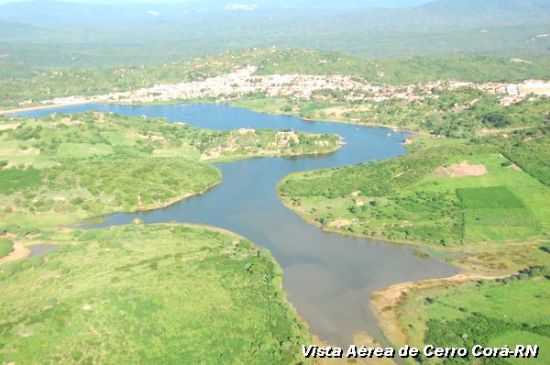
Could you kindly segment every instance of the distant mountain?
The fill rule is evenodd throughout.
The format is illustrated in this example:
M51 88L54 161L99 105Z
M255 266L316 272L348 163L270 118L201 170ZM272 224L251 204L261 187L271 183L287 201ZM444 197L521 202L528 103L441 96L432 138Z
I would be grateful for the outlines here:
M9 22L12 26L0 27L0 43L19 41L69 44L76 49L69 54L68 59L87 59L87 63L93 63L94 58L110 58L87 50L99 47L125 50L127 55L119 59L125 60L142 48L153 47L161 59L174 59L177 54L200 54L245 47L266 47L273 46L335 50L372 56L465 53L533 52L547 54L550 49L550 40L536 35L550 33L550 0L289 0L189 0L177 3L92 4L42 0L30 2L19 2L0 5L0 22ZM163 58L161 54L171 55Z
M454 14L464 16L474 16L491 14L496 15L501 13L508 14L516 12L533 14L533 13L541 10L546 11L550 8L550 0L458 0L439 0L424 5L422 8L433 13L446 14Z
M31 39L37 39L42 38L47 36L47 34L51 34L50 31L36 26L13 22L5 21L0 20L0 39L6 39L12 41L12 42L20 40Z
M166 3L102 4L71 3L48 0L8 3L0 6L0 20L46 27L112 28L121 29L134 27L163 26L190 24L196 23L197 15L202 16L201 21L223 22L222 16L232 17L231 21L235 21L237 16L241 16L244 25L252 20L259 22L269 20L269 25L286 24L286 19L300 17L300 22L305 26L322 22L328 32L343 31L347 29L333 29L335 26L333 17L352 20L353 23L337 24L342 27L357 28L357 23L361 24L361 29L392 30L421 25L425 28L433 26L450 26L454 27L507 25L528 23L539 24L547 22L550 17L550 0L351 0L189 0L179 4Z
M484 25L488 27L497 25L526 24L536 24L547 23L550 18L550 0L439 0L411 10L410 12L420 19L446 25L460 25L464 26L473 25Z
M154 4L148 5L143 4L135 5L118 5L90 4L54 1L32 1L30 2L17 2L0 5L0 19L8 21L50 27L63 27L67 26L90 27L95 27L100 28L106 25L111 25L118 24L123 25L134 24L147 21L155 17L147 12L156 6Z
M274 9L317 9L340 10L379 8L404 8L418 6L435 0L342 0L338 1L330 0L234 0L236 1L217 0L203 1L195 2L195 5L206 4L212 9L224 7L228 4L235 3L252 6L259 10Z
M157 22L161 19L176 20L188 19L192 14L201 13L225 13L230 12L255 13L278 12L277 16L283 16L285 11L289 10L340 11L361 10L377 8L400 8L411 7L428 3L434 0L342 0L338 1L328 0L190 0L180 3L142 3L108 4L78 3L49 0L8 3L0 6L0 19L8 21L45 26L102 26L106 24L118 25Z

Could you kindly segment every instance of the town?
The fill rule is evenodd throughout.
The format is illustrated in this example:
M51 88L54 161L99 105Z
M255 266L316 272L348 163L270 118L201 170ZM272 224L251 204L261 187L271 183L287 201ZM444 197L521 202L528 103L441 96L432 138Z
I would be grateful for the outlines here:
M257 67L247 66L230 73L197 81L158 85L148 88L143 88L131 91L117 92L89 97L76 96L57 98L45 101L41 104L54 106L93 103L115 103L138 104L165 102L207 100L214 100L218 102L227 102L251 95L261 95L267 97L282 97L291 99L306 100L324 98L327 92L339 93L339 97L348 102L381 102L391 99L398 99L412 102L429 97L437 97L438 92L446 90L455 90L468 88L475 89L498 96L501 104L505 106L514 104L527 98L532 95L550 96L550 81L528 80L518 84L508 83L476 83L456 81L440 81L418 84L399 86L374 84L360 78L343 75L333 75L329 76L298 74L257 75Z

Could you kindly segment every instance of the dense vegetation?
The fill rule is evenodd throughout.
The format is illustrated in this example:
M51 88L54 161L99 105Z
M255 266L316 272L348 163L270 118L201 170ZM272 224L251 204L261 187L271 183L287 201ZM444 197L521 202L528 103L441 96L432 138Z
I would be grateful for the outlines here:
M300 345L311 341L307 331L287 305L281 287L282 273L268 252L258 250L250 242L231 234L200 227L172 225L137 225L106 230L42 233L40 239L61 245L45 258L37 258L0 266L0 281L2 288L0 307L0 362L23 364L39 363L94 364L149 363L153 364L206 363L286 364L299 363Z
M70 116L58 115L41 120L5 119L0 124L0 191L2 223L33 226L55 222L67 222L118 211L135 211L163 206L191 195L203 192L222 180L219 171L200 160L223 160L256 156L269 156L327 153L339 148L340 138L330 135L307 135L288 131L284 132L245 130L225 132L199 129L181 123L173 124L164 121L124 117L108 114L88 113Z
M504 154L518 166L532 175L544 184L550 186L550 150L548 142L548 137L541 137L536 130L530 130L523 132L517 132L512 135L513 143L504 143L505 149ZM548 130L544 131L548 134Z

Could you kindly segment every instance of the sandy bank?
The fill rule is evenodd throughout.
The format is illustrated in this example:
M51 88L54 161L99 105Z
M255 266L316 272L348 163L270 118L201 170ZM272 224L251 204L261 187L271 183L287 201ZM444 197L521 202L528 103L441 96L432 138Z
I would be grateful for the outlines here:
M44 110L64 107L71 106L84 105L92 103L91 101L80 101L76 102L69 102L57 104L51 104L35 106L26 107L13 109L4 110L0 110L0 115L7 115L25 112Z
M394 344L399 345L406 344L409 340L404 329L400 326L398 309L402 303L406 300L408 295L414 291L438 288L444 289L474 281L483 280L494 280L505 276L491 276L469 273L463 273L448 278L438 279L432 279L416 282L407 282L394 285L374 292L371 297L371 307L384 333Z
M14 241L13 250L9 255L2 258L0 258L0 264L17 261L25 258L29 256L31 251L24 245L20 242L15 242Z

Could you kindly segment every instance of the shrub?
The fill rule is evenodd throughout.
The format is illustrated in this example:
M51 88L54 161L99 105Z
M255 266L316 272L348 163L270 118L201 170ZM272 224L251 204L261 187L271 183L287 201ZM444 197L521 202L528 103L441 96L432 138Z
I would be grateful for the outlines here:
M497 128L503 128L510 125L510 122L507 116L501 113L497 112L490 112L492 113L485 114L482 118L482 122L487 126Z

